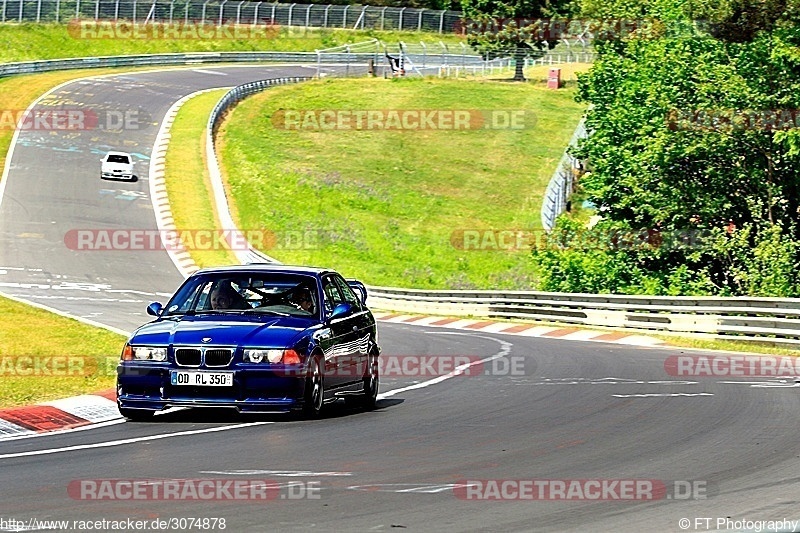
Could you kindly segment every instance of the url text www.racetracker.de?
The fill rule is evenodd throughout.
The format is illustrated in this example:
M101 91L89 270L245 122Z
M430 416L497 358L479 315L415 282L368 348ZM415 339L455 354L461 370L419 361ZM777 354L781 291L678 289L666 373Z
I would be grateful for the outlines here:
M682 518L678 521L678 525L681 530L688 531L747 531L757 533L764 533L771 532L778 533L783 532L800 531L800 520L781 519L775 520L755 520L712 517L695 517L693 518Z
M0 531L22 531L55 530L78 531L172 531L193 530L210 531L225 530L227 526L225 518L213 517L160 518L144 520L137 520L129 518L121 519L53 520L40 519L35 517L24 519L0 517Z

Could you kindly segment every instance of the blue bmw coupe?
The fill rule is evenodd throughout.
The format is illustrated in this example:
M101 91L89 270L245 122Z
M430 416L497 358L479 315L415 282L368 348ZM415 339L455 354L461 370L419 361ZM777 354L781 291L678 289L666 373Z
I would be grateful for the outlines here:
M374 317L366 305L367 291L361 282L345 279L334 270L280 265L254 264L204 269L190 275L164 307L155 301L146 310L157 319L138 328L125 344L117 370L117 402L122 415L133 420L144 420L167 407L231 407L243 412L301 412L310 417L319 417L324 405L343 397L346 401L373 408L377 399L379 382L378 367L379 348Z

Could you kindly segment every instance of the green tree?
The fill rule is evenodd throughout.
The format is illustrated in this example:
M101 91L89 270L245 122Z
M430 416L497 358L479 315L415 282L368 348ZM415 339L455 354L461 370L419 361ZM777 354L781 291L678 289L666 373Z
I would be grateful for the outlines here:
M515 81L524 81L524 61L527 56L542 56L547 48L552 48L557 42L559 33L564 25L557 20L573 11L573 4L568 0L460 0L467 29L467 42L477 51L489 57L512 53L515 60Z

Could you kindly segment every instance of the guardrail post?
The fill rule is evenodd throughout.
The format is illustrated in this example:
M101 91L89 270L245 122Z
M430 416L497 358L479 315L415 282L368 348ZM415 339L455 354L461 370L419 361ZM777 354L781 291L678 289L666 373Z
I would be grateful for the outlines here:
M41 4L42 0L38 0L37 5L37 11L36 22L39 23L40 23L41 13Z
M384 29L385 18L385 14L387 7L383 7L381 10L380 23L380 30L383 31Z
M96 0L95 13L95 18L94 16L95 22L99 21L99 6L100 0Z
M346 26L347 13L348 9L351 6L347 5L344 8L342 20L342 28L345 28Z
M206 21L206 13L207 5L210 0L207 0L203 3L201 15L202 19L201 21L201 25L205 25Z
M59 21L60 15L60 0L56 0L56 23L60 22Z
M399 16L398 28L396 28L400 31L402 31L403 23L403 17L404 11L408 8L404 7L400 9Z
M306 28L310 27L310 11L314 4L309 4L307 7L306 13L305 26Z
M425 10L424 9L420 9L419 11L418 20L418 26L417 31L421 31L422 26L422 22L423 14Z
M137 10L137 0L134 0L133 3L133 9L132 18L134 26L136 24Z
M217 27L221 27L223 23L224 5L226 4L228 0L223 0L222 4L221 4L219 10L220 8L219 14Z
M258 11L260 6L263 2L258 1L256 5L254 10L253 21L253 26L257 25L258 21Z
M187 2L186 6L185 7L185 11L184 24L187 25L189 20L188 17L188 13L190 5L191 4Z
M324 11L323 25L324 29L328 27L328 13L329 11L332 6L331 5L327 5Z
M292 18L293 8L295 7L296 3L292 3L289 7L288 14L288 26L291 27L292 25Z
M439 33L442 34L443 32L444 20L444 16L446 12L446 10L443 10L440 15L439 28Z
M276 16L276 4L273 4L272 6L271 19L271 24L275 24Z
M80 18L80 0L77 0L76 3L76 11L75 18L78 19Z
M21 24L23 17L23 13L24 7L23 0L19 0L19 7L18 22L20 22Z

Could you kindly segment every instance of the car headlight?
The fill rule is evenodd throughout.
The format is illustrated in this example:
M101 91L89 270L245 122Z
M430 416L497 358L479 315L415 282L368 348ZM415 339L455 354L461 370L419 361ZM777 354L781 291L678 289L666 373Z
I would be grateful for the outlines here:
M246 362L259 363L263 362L276 363L289 363L294 364L299 363L299 357L294 350L270 349L244 349L244 359Z
M162 362L167 360L167 347L161 347L137 346L126 345L123 351L121 359L126 361L130 361L134 360L139 361L157 361Z

